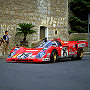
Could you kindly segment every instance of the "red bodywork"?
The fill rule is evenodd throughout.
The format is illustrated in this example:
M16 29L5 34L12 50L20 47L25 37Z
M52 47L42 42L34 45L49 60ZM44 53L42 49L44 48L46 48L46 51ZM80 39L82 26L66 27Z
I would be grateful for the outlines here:
M14 47L11 51L9 56L6 60L6 61L11 62L43 62L50 61L50 56L52 51L55 50L57 51L59 58L73 57L71 56L76 55L77 55L77 52L79 48L83 48L88 46L88 42L84 41L62 41L59 39L55 39L57 40L50 40L40 46L36 48L32 48L18 47Z

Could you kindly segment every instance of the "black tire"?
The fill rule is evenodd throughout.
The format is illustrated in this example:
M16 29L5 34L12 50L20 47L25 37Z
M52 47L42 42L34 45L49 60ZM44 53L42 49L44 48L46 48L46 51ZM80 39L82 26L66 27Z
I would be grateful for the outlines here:
M83 56L83 49L81 48L79 48L77 54L77 60L81 60Z
M54 50L56 49L52 50L50 57L50 61L51 63L55 63L58 58L58 54L56 50Z
M81 60L83 56L83 49L81 48L79 48L77 52L77 56L75 58L73 55L71 59L74 60Z

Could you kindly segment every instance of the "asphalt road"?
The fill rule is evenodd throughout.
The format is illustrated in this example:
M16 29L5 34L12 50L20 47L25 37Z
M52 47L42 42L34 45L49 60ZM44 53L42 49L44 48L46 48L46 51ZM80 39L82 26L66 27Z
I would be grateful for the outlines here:
M90 90L90 55L85 55L82 60L78 60L72 61L69 59L68 59L64 61L60 61L52 64L50 63L41 64L35 63L7 63L5 60L1 59L0 62L0 90Z

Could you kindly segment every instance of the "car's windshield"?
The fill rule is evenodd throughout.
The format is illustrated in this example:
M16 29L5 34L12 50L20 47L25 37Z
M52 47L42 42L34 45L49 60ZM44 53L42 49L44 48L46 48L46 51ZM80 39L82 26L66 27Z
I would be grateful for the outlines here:
M54 41L46 41L48 42L43 42L38 48L51 46L56 43L52 42Z
M54 47L61 46L63 45L58 41L52 41L48 40L47 42L41 42L41 41L36 44L35 44L34 48L42 48L50 46L56 46Z

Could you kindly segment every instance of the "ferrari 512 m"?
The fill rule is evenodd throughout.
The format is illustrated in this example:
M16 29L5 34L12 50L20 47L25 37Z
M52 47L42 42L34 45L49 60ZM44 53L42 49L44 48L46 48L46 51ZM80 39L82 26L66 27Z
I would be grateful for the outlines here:
M68 57L72 59L82 59L83 55L83 48L88 46L88 42L84 41L62 41L59 39L55 39L53 40L48 40L47 42L43 42L42 44L37 47L33 48L18 47L14 47L11 51L10 54L6 60L6 61L11 62L44 62L48 61L52 62L56 62L57 59L61 60L59 59L62 58L68 58Z

